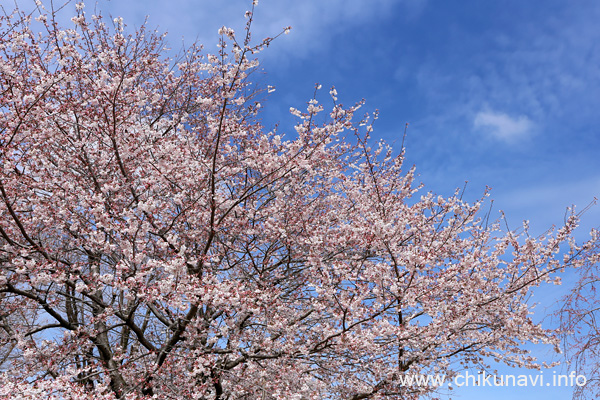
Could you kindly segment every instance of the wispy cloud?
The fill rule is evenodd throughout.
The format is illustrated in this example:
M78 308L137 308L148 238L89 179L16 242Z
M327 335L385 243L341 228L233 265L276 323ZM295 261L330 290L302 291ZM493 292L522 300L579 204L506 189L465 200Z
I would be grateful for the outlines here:
M401 5L407 19L419 17L428 0L372 0L368 2L361 0L305 0L301 1L289 0L260 0L255 10L255 22L253 28L253 39L258 42L265 37L279 34L286 26L292 26L292 33L285 38L286 48L279 49L289 57L298 58L306 57L315 50L326 48L332 44L334 36L371 21L389 17L394 6ZM156 0L117 2L109 0L97 0L100 8L114 15L123 16L127 24L139 25L148 14L150 27L160 25L159 31L169 31L169 42L176 47L181 37L185 37L186 44L196 39L207 46L208 50L212 51L217 42L216 31L223 25L234 28L241 36L245 22L244 13L251 5L251 1L216 2L209 0L178 0L172 3L177 5L165 7L165 2ZM23 4L27 0L16 0Z
M368 2L361 0L333 0L323 1L315 0L293 1L271 0L261 0L256 12L258 30L256 34L260 36L271 35L280 31L282 26L292 26L292 34L286 38L286 45L279 50L291 58L304 58L316 51L326 49L335 44L336 36L350 29L356 29L373 22L390 17L392 10L399 5L404 12L403 19L410 19L418 17L426 5L427 0L372 0Z
M533 122L526 116L522 115L515 117L509 115L501 112L487 111L481 111L475 115L473 123L476 130L481 131L497 139L507 142L516 142L530 135L534 127Z

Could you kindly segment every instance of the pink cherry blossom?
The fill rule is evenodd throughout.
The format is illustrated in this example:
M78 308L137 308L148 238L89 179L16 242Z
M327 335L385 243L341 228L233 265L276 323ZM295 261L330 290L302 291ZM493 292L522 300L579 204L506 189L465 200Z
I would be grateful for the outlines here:
M560 270L592 262L597 238L579 247L571 240L577 216L541 239L504 229L481 211L488 193L472 204L462 200L459 192L447 198L426 192L414 182L415 168L404 165L404 148L397 157L392 147L369 140L376 115L356 117L362 103L347 107L336 103L336 89L329 91L335 103L329 112L314 96L303 110L289 109L298 121L294 127L268 131L260 124L258 91L248 79L259 65L254 56L274 38L253 45L250 40L251 12L244 41L238 42L233 30L222 28L219 54L205 54L195 45L173 60L165 52L164 36L142 28L130 34L120 17L107 25L100 16L87 17L78 2L76 24L67 30L54 25L51 15L42 14L36 23L45 30L38 36L24 13L0 16L0 304L0 398L15 399L416 399L432 388L401 387L400 375L437 372L450 376L466 366L477 366L492 356L510 365L539 366L523 347L527 343L557 343L557 335L532 321L527 299L535 285L554 280Z

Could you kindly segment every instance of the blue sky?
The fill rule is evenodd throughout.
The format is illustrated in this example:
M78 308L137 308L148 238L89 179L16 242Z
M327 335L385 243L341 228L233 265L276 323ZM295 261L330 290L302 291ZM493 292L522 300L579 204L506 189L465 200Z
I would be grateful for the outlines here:
M288 107L302 108L319 81L325 89L335 84L341 102L347 105L364 98L368 109L381 111L373 137L400 145L405 123L410 123L407 140L407 162L415 165L426 190L448 195L468 181L467 198L477 199L488 184L492 189L494 212L505 210L510 225L516 228L524 218L530 220L533 233L538 234L553 224L561 224L566 207L576 203L580 210L600 194L600 49L600 3L594 0L529 2L520 0L493 1L465 0L459 2L416 0L260 0L256 11L254 38L274 35L290 24L293 28L289 35L282 36L260 56L265 74L260 76L261 83L277 87L265 106L264 123L269 128L281 120L281 130L293 131ZM99 0L98 7L105 15L122 16L126 24L138 27L149 14L149 24L169 33L168 40L174 49L198 39L210 51L214 50L220 25L241 29L250 0L162 0ZM487 391L478 389L456 390L453 399L491 398L541 398L555 400L569 398L569 390L556 388L540 390L506 389ZM578 238L584 240L590 228L600 226L600 205L584 214ZM538 295L546 306L567 288L542 290ZM90 1L87 12L94 10Z

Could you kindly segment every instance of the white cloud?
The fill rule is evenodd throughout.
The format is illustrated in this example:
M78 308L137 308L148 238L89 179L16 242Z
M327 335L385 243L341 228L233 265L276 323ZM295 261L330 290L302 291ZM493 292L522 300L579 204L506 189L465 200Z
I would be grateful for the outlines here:
M267 0L260 0L255 12L252 33L253 43L257 44L264 38L274 36L282 32L285 27L291 26L292 30L290 35L275 42L275 46L283 45L276 52L270 51L263 54L261 58L277 56L292 59L305 58L317 51L323 50L335 44L336 36L346 31L366 26L370 29L375 29L368 24L384 19L390 18L395 7L401 7L403 20L417 19L426 7L428 0ZM187 46L196 41L204 45L207 52L217 52L218 35L217 30L224 25L234 29L240 40L243 38L246 21L244 14L251 6L251 0L216 1L212 0L175 0L168 2L157 0L130 0L126 1L104 0L89 1L86 9L88 16L99 10L109 22L114 17L122 16L129 28L139 27L148 15L148 26L152 29L158 27L159 33L168 31L167 42L175 51L180 50L182 37ZM59 14L59 21L65 25L72 25L70 19L75 10L75 4L70 4ZM25 11L32 11L31 0L15 0ZM49 8L50 0L42 0Z
M331 46L336 34L385 18L390 18L390 12L396 5L401 5L406 19L417 18L427 4L427 0L301 0L260 0L255 10L255 18L252 30L254 44L266 37L277 35L287 26L292 26L291 34L275 43L286 42L279 50L292 58L301 58L309 55L313 52ZM117 2L109 0L98 0L99 8L106 14L123 16L126 24L139 26L148 14L150 27L160 26L159 31L169 31L168 41L174 48L178 47L181 36L189 44L196 39L206 46L207 51L215 51L218 38L216 32L223 25L233 28L239 36L243 35L245 23L244 13L251 5L251 1L241 0L224 2L211 0L176 0L169 2L154 0L131 0L124 2Z
M481 111L475 115L473 124L475 128L488 134L495 138L508 142L513 142L524 138L530 135L534 127L533 123L527 116L521 115L517 117L513 117L501 112L487 111Z
M355 29L361 29L361 25L388 18L394 7L401 4L406 14L407 19L413 15L418 16L420 11L425 5L425 0L325 0L263 0L256 9L256 36L260 37L277 34L284 26L293 26L290 36L285 38L286 45L279 49L288 56L295 58L305 58L317 50L325 49L334 44L335 37L345 31Z

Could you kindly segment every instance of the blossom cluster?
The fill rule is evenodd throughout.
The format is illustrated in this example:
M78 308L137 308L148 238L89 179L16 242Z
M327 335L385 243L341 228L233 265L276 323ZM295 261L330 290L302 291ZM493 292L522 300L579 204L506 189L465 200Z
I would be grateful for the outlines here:
M405 374L456 373L457 363L476 366L490 356L512 365L538 366L522 346L528 342L556 342L554 333L534 323L526 300L532 288L555 277L557 270L586 262L570 235L577 224L575 216L544 239L508 231L480 216L487 193L474 203L465 202L458 193L447 198L424 192L414 181L415 169L404 166L404 153L369 138L375 116L356 117L363 104L339 105L335 88L330 89L331 110L319 102L319 87L304 109L289 109L298 122L289 132L265 129L258 119L260 90L248 81L258 64L254 57L272 38L253 45L250 40L251 11L244 41L238 42L234 30L222 28L218 55L203 54L200 46L193 46L172 62L165 54L164 36L142 28L129 35L121 18L110 28L100 16L87 17L82 3L77 4L73 30L57 27L42 13L43 35L34 34L26 15L0 16L0 198L0 355L4 372L0 377L0 398L113 399L319 399L416 398L431 388L407 391L399 378Z

